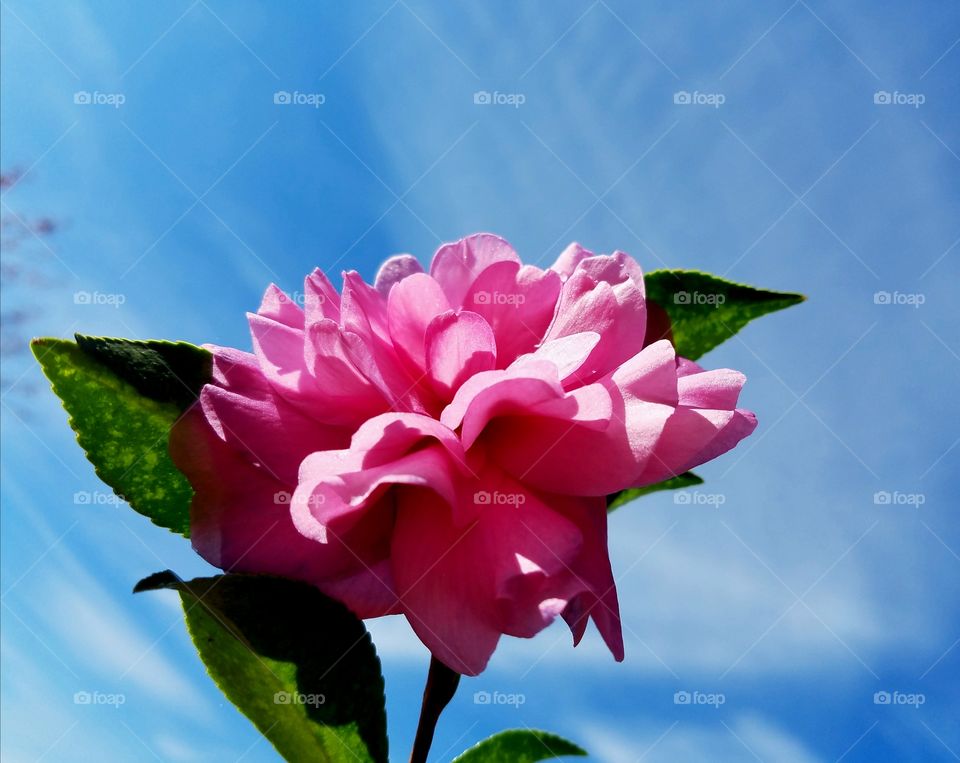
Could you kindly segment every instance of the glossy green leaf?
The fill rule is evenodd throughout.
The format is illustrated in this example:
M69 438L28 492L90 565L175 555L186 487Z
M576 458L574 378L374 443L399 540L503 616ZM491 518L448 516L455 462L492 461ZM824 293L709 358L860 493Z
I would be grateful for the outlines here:
M59 339L36 339L31 347L56 395L61 399L80 444L99 477L134 508L156 524L186 536L189 532L189 507L193 490L169 457L168 442L170 429L188 405L194 401L211 372L211 357L207 351L186 343L98 338L77 336L77 343Z
M648 298L665 309L670 318L674 345L679 355L694 360L733 336L753 319L805 301L804 295L766 290L731 282L709 274L696 271L674 270L656 270L645 275L646 294Z
M479 743L456 758L452 763L528 763L568 756L584 756L588 753L576 745L556 735L547 732L529 729L516 729L499 733Z
M76 335L77 345L89 356L135 387L144 396L160 402L171 402L184 410L197 399L204 384L210 380L212 363L210 352L189 343L152 340L146 341Z
M388 760L384 684L374 646L362 622L346 608L305 583L270 577L231 574L183 582L169 571L153 575L137 585L134 592L167 588L179 591L190 635L209 673L223 693L252 722L286 760L319 763L384 763Z
M609 512L623 505L648 494L664 490L671 490L687 488L696 485L703 484L703 479L691 472L686 472L667 480L651 485L640 488L623 490L607 497L607 507Z

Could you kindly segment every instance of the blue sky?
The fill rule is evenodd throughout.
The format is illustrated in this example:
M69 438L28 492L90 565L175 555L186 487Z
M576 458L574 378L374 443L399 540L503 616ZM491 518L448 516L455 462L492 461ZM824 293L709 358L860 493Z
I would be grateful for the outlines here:
M593 631L575 651L559 624L530 641L504 640L485 674L465 681L437 734L437 762L501 728L529 726L556 730L588 747L596 761L790 761L954 760L960 753L960 698L960 524L957 520L960 237L959 9L952 3L754 3L500 2L461 7L410 0L353 3L230 4L216 0L129 4L3 0L2 167L27 173L3 198L3 216L52 216L61 231L16 253L54 282L43 290L5 289L4 300L32 311L28 333L173 338L250 347L243 317L272 280L293 291L313 266L372 275L383 257L405 250L426 261L439 243L482 229L500 233L529 261L546 264L572 239L598 251L630 251L645 268L695 268L810 296L807 303L758 322L704 359L707 366L743 369L749 380L742 399L761 419L757 433L734 452L699 470L707 481L688 505L661 494L621 509L611 520L611 551L623 609L627 661L615 665ZM27 358L11 357L4 368L2 495L2 752L5 760L277 760L271 748L209 682L184 632L174 596L130 596L134 581L167 566L186 576L211 572L182 541L109 502L65 425L65 416ZM401 620L370 623L384 665L393 756L407 758L428 655ZM521 706L474 704L475 691L523 693ZM720 707L675 705L677 691L723 694ZM923 694L922 706L875 705L877 691ZM78 691L123 695L122 706L74 704ZM322 96L323 104L274 104L276 91ZM475 104L479 90L514 103ZM112 304L75 304L78 290ZM78 91L97 99L124 103L74 103ZM874 503L878 491L898 495L889 505Z

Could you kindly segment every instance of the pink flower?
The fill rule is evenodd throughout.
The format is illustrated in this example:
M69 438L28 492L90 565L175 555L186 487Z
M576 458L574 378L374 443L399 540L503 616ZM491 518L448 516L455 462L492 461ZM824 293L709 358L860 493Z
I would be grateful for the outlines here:
M275 574L311 582L364 618L402 612L430 651L452 669L470 675L482 672L502 633L530 638L561 614L579 642L590 618L617 660L624 655L616 590L608 557L605 496L619 490L659 482L722 454L755 429L754 414L735 407L745 377L732 370L707 371L677 356L667 339L644 345L647 314L641 268L625 253L596 256L573 243L549 270L522 264L513 249L497 236L479 234L439 248L428 274L407 254L387 260L371 287L354 272L346 272L341 295L318 269L305 279L303 309L272 285L256 315L249 315L254 354L214 346L214 377L170 438L173 457L195 488L191 520L193 546L206 560L226 570Z

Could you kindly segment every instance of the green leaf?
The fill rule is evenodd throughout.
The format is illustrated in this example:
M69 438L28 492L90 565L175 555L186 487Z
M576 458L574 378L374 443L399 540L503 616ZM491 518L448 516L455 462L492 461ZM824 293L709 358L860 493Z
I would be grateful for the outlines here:
M518 729L501 732L479 743L456 758L452 763L531 763L566 756L584 756L588 753L576 745L556 735L542 731L528 729L522 730Z
M171 402L186 410L197 398L204 384L210 381L212 358L208 351L185 342L145 341L76 335L77 344L85 353L134 386L143 395L159 402Z
M646 487L623 490L607 497L607 506L608 512L612 511L621 506L643 496L659 491L681 489L704 483L703 479L691 472L686 472L666 480Z
M169 430L195 398L211 373L212 358L207 351L189 344L77 336L77 343L59 339L35 339L31 348L57 396L61 399L80 444L99 477L136 510L158 525L187 536L189 532L189 507L193 491L183 474L174 466L168 451Z
M696 271L674 270L658 270L647 273L644 279L647 297L665 309L671 320L674 345L679 355L694 360L733 336L752 320L761 316L805 301L804 295L765 290L731 282L709 274Z
M318 763L384 762L388 760L384 684L374 646L362 622L343 606L308 584L272 577L230 574L184 582L168 571L150 576L136 586L135 592L169 587L179 591L188 629L208 672L225 696L244 713L287 761L314 761Z

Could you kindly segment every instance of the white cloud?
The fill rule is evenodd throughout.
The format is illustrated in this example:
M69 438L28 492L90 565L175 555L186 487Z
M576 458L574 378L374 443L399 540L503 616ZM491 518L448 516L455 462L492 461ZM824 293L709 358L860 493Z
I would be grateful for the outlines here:
M707 723L682 720L678 722L664 720L661 726L644 723L637 725L629 736L620 727L616 730L597 724L583 724L577 736L594 759L610 763L636 763L642 757L643 763L700 763L706 760L720 760L731 763L753 763L757 760L768 760L780 763L818 763L821 759L806 748L800 740L763 718L749 715L725 720L726 726L719 721Z
M187 673L175 663L169 648L175 640L184 638L182 615L173 615L168 619L150 618L159 624L146 631L129 612L119 604L109 590L81 567L68 552L59 548L49 555L54 558L21 584L25 589L11 606L16 607L23 600L31 612L20 615L81 679L101 681L103 686L79 687L91 690L131 693L130 701L157 701L192 717L212 717L214 713ZM157 596L177 596L173 593L158 592Z

